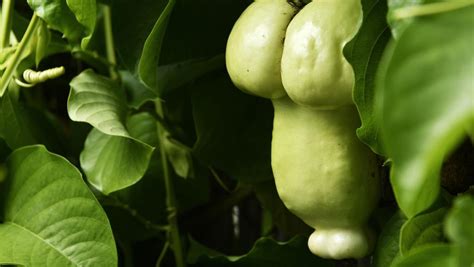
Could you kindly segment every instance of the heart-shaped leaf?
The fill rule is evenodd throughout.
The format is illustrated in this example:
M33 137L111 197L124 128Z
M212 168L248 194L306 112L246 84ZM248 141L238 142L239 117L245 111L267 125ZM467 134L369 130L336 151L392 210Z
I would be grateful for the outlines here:
M117 255L114 239L107 217L99 204L82 179L80 172L64 158L49 152L42 146L29 146L15 150L8 159L8 175L7 182L2 186L3 208L3 217L4 223L0 225L0 264L11 263L32 266L117 266Z

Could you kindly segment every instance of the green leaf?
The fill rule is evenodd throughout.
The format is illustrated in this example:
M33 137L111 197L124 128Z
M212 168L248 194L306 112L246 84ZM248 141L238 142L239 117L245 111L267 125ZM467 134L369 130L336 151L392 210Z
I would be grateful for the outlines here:
M450 267L461 267L455 264L454 258L452 256L452 246L445 244L437 244L428 246L420 247L414 250L408 255L405 257L401 258L393 265L391 267Z
M379 154L383 154L383 150L380 139L379 134L380 123L374 113L375 97L375 74L385 47L390 37L390 32L385 21L387 10L386 1L378 0L362 0L364 18L362 25L358 33L351 42L347 44L344 50L345 56L352 66L355 74L355 85L353 93L354 101L358 109L362 123L361 127L357 131L358 137L374 151Z
M146 40L158 18L167 4L167 1L145 0L136 0L132 1L128 0L114 0L111 4L112 20L114 39L118 57L117 58L118 62L127 70L131 72L133 75L137 74L138 63ZM123 18L133 18L133 23L130 23L130 20Z
M46 23L42 20L36 32L36 44L35 63L37 68L39 64L48 52L48 47L50 43L51 39L51 34L47 27Z
M168 3L156 22L151 32L147 38L145 42L141 56L139 62L138 68L138 72L140 77L147 86L151 88L157 88L158 82L158 78L156 70L158 65L160 56L161 48L163 40L171 13L177 0L168 0Z
M401 212L396 212L384 226L378 238L377 245L374 254L374 265L377 267L388 267L401 256L400 251L400 233L402 226L407 220Z
M38 16L48 23L48 26L63 33L64 35L70 42L75 43L79 42L80 38L86 35L85 29L76 18L74 14L71 10L67 5L66 0L27 0L30 6Z
M29 266L83 266L88 265L117 266L117 255L113 235L107 217L99 204L82 180L80 172L64 158L50 153L42 146L29 146L14 151L8 160L9 174L7 184L3 186L4 208L4 223L0 225L0 264L13 263Z
M105 77L96 74L90 70L86 70L71 81L71 89L68 100L68 113L72 120L76 121L87 122L95 127L88 136L80 158L82 168L86 174L88 181L104 194L108 194L135 184L145 173L153 151L153 147L137 139L131 135L126 126L126 119L127 107L123 89L113 81ZM129 118L132 120L141 118L141 116ZM133 127L137 123L132 123L128 126Z
M177 175L183 178L190 178L194 176L194 171L192 153L192 149L171 137L171 134L165 134L163 144L165 149L167 153L168 159Z
M86 122L90 124L102 132L106 134L125 137L130 137L125 125L125 118L127 111L127 107L124 92L120 86L108 78L97 74L90 70L85 70L70 82L71 90L68 99L68 114L73 121Z
M66 0L67 5L74 14L77 20L85 29L85 36L82 40L81 45L83 49L85 49L94 31L96 22L97 11L97 7L96 0Z
M88 180L93 186L106 195L132 185L139 181L143 176L148 166L153 148L145 144L132 139L119 136L106 135L94 128L88 136L84 145L84 149L81 154L80 159L81 166Z
M455 255L460 266L470 266L474 265L474 254L471 252L474 251L474 228L471 226L474 221L474 197L469 195L464 195L455 199L453 208L449 211L445 225L445 232L449 239L455 243L455 251L452 253Z
M447 210L446 208L441 208L432 212L418 215L409 219L403 226L401 230L400 237L400 250L403 256L411 251L411 250L428 243L438 243L444 241L443 234L443 229L442 222Z
M144 176L151 158L153 147L137 139L120 136L107 135L94 128L89 134L84 145L84 149L81 154L80 159L81 167L85 173L88 180L93 186L106 195L130 186L138 182ZM148 120L154 123L155 121L151 115L142 114L138 114L130 117L128 125L131 133L136 134L135 138L142 138L146 139L149 132L145 121L144 128L142 121ZM155 129L152 133L156 133Z
M250 252L242 256L224 256L192 241L188 260L192 263L191 266L204 266L208 267L219 266L227 266L258 267L262 266L285 267L292 266L307 267L316 266L320 267L335 266L334 262L322 259L312 254L307 247L307 238L299 236L287 242L277 242L269 238L261 238L256 242Z
M377 112L381 117L383 144L388 157L392 159L391 180L397 201L400 207L409 218L430 207L439 193L439 173L443 160L465 136L470 124L474 123L474 111L472 75L474 71L474 57L471 38L474 32L470 25L474 25L474 7L469 7L450 12L420 18L409 25L386 55L390 60L383 72L377 90L383 92L380 108Z

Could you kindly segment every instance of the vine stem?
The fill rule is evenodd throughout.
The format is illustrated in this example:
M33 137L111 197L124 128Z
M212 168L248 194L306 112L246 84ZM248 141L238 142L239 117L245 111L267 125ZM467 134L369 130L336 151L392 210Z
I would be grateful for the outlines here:
M166 202L168 215L169 233L169 238L170 246L173 250L177 267L186 267L186 263L184 257L183 247L181 243L181 238L177 218L177 214L176 199L173 181L170 175L169 165L164 147L165 130L161 124L157 121L157 133L159 141L159 146L161 157L161 161L162 165L165 184L166 194ZM160 99L156 99L155 104L156 113L157 113L159 117L164 118L163 106Z
M111 8L107 5L103 5L104 23L105 40L106 48L107 60L108 60L110 64L109 69L110 77L114 80L118 80L119 76L116 70L117 61L115 53L114 38L113 39L112 23Z
M7 88L16 68L17 68L21 61L21 58L25 50L30 44L37 29L41 21L39 17L34 13L29 23L28 27L19 44L15 52L12 57L12 58L0 80L0 97L2 96Z
M454 10L468 6L474 4L474 0L468 0L466 1L444 2L440 2L421 5L411 6L406 7L397 9L393 11L393 19L397 20L414 17L418 16L422 16L429 15L446 12Z
M9 46L10 37L10 33L12 25L13 10L14 4L14 0L3 0L2 5L2 16L0 28L0 50Z

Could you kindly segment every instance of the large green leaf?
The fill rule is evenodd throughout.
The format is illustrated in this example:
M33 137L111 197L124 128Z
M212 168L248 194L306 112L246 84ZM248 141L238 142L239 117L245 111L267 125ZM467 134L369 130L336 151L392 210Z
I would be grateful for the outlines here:
M351 64L354 70L356 83L354 89L353 96L361 118L362 126L357 131L358 137L365 143L370 146L372 150L379 154L383 154L383 150L379 138L379 133L380 125L374 113L375 97L375 74L381 57L385 47L390 37L390 32L386 23L387 3L383 0L362 0L364 18L362 25L358 33L350 43L346 45L344 52L345 56Z
M156 122L152 116L144 113L131 116L128 124L131 133L135 134L136 139L120 136L107 135L94 128L87 137L80 159L81 167L84 171L90 183L99 190L106 195L124 188L131 186L140 180L146 172L153 151L153 147L139 140L149 134L147 121L151 121L152 125ZM156 133L155 129L152 133Z
M125 188L137 182L145 173L153 151L153 147L132 136L127 128L126 121L127 106L122 88L112 80L96 74L90 70L86 70L71 81L71 89L68 101L68 113L72 120L76 121L87 122L95 127L90 133L86 140L84 149L81 155L81 166L86 174L88 181L98 189L105 194ZM129 125L133 128L138 124L133 123ZM141 120L141 116L130 118Z
M283 267L293 266L306 267L316 266L321 267L335 266L333 261L326 260L319 258L311 253L307 247L307 238L299 236L287 242L277 242L269 238L262 238L257 241L251 251L245 255L241 256L228 256L222 255L203 246L195 241L191 243L191 247L188 255L188 259L194 267L201 266L211 267L216 266L225 266L258 267L262 266Z
M445 230L446 234L455 244L455 251L453 252L460 266L474 266L474 254L472 253L474 250L474 228L471 226L474 221L474 196L465 195L457 198L452 209L449 213L445 225Z
M391 180L397 201L400 207L407 216L411 217L428 208L435 200L439 192L439 173L443 160L465 136L467 131L474 124L474 110L472 74L474 70L474 55L472 51L472 37L474 33L474 6L454 11L420 18L408 26L388 53L389 62L381 75L377 90L384 92L377 112L381 117L383 144L388 157L392 159Z
M13 263L29 266L117 266L117 255L113 235L107 217L97 201L84 183L79 171L65 159L57 155L49 153L43 146L29 146L14 151L8 160L8 180L1 195L4 199L4 223L0 225L0 264Z
M77 19L74 14L68 6L65 0L28 0L28 3L37 15L47 22L50 27L63 33L66 38L71 42L75 43L79 42L82 37L86 35L86 29Z
M157 66L158 66L161 49L162 44L170 16L176 2L176 0L169 0L165 8L157 20L150 34L147 38L144 45L143 49L142 54L139 61L138 72L140 77L148 87L152 88L157 88L158 79L157 72Z
M411 250L417 247L424 245L428 243L438 243L444 241L443 233L443 229L442 222L447 210L446 208L442 208L426 214L421 214L409 219L403 226L401 230L400 237L400 250L403 256Z

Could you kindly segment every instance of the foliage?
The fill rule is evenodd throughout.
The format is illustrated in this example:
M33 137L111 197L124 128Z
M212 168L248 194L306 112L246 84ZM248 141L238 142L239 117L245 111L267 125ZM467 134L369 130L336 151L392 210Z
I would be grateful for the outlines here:
M472 187L474 183L472 141L474 137L474 58L471 47L473 42L474 8L472 1L416 0L362 0L364 20L357 36L343 49L357 80L352 94L362 121L357 136L386 162L379 171L386 172L384 194L371 223L378 228L376 248L370 258L359 261L328 261L312 255L307 248L308 227L285 208L276 191L270 162L273 110L270 101L243 94L234 87L224 68L225 45L233 24L251 1L225 0L116 0L112 1L78 0L17 0L12 10L5 7L13 0L3 0L1 37L11 41L0 50L0 264L39 266L266 266L439 266L473 266L474 236L472 225L474 206ZM60 66L66 67L66 75L26 87L22 75L26 69L45 70ZM445 167L450 158L455 158L452 169Z

